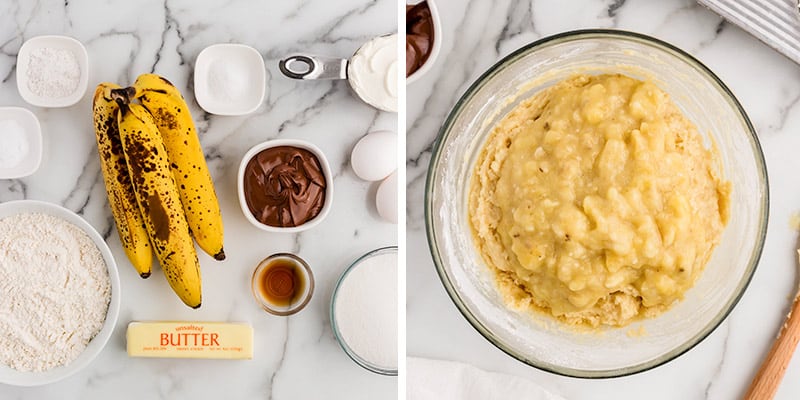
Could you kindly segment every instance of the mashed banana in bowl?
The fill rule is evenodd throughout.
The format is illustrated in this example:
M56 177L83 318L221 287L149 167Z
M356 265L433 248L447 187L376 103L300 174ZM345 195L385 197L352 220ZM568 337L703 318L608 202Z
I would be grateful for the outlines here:
M656 316L681 299L701 274L725 228L729 211L730 183L722 180L716 149L704 147L702 137L664 91L653 84L619 74L594 76L575 75L520 103L494 127L479 156L470 184L468 206L476 247L495 274L498 286L506 301L514 307L544 311L571 325L623 326L638 318Z

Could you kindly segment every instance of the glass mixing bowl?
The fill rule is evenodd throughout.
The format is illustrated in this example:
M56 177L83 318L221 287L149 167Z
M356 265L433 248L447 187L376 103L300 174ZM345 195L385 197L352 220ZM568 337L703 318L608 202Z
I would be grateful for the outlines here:
M370 371L381 375L392 376L398 376L398 365L379 365L361 355L347 342L348 338L341 332L341 322L337 315L338 300L340 295L340 291L347 279L355 269L361 267L368 260L392 254L397 254L398 250L398 246L390 246L373 250L363 255L354 261L342 274L337 281L332 295L330 307L330 318L332 331L337 342L350 359L363 368ZM375 332L375 326L371 327L363 327L369 332Z
M727 87L706 67L690 55L662 41L635 33L609 30L583 30L551 36L521 48L494 65L475 82L458 101L444 123L434 150L427 177L425 207L428 242L438 273L449 295L466 319L491 343L518 360L540 369L568 376L592 378L621 376L643 371L665 363L687 351L711 333L731 311L749 283L762 251L768 216L768 187L765 163L755 131L741 106ZM478 154L493 126L521 101L541 90L576 73L622 73L640 79L649 79L666 91L703 135L707 146L718 146L724 178L732 182L731 216L720 243L695 286L687 292L684 299L660 316L635 322L623 328L604 327L598 332L578 332L563 325L551 317L512 309L506 306L496 288L493 275L475 248L467 215L467 197L470 180Z

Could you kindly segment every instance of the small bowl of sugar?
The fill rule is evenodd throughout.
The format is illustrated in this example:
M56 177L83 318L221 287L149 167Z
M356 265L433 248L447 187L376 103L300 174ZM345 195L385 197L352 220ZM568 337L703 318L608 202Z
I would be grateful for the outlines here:
M0 107L0 179L17 179L33 174L38 168L41 162L42 154L42 137L40 124L36 116L30 111L24 108L16 107Z
M370 251L356 260L343 272L336 285L332 296L330 312L332 330L337 341L348 357L360 366L372 372L383 375L396 376L398 371L398 247L392 246Z
M89 63L86 49L78 40L65 36L48 35L34 37L26 41L20 49L17 58L17 84L20 95L28 103L35 106L52 108L67 107L76 104L85 94L88 84Z
M218 44L207 47L201 51L196 60L194 74L194 89L197 102L207 112L218 115L233 116L250 114L260 106L264 99L266 88L266 73L264 61L260 53L252 47L240 44Z

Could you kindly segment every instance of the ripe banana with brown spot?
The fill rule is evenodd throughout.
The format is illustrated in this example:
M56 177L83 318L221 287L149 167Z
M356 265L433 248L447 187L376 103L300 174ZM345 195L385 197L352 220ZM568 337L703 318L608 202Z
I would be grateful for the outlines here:
M93 101L93 114L98 152L107 195L109 203L123 249L131 263L141 277L146 278L151 275L152 255L148 234L134 193L121 143L117 121L118 105L110 96L110 91L120 86L110 83L101 83L96 89Z
M225 260L223 245L223 224L219 204L190 111L179 90L166 79L156 74L144 74L139 76L131 88L124 89L128 100L140 99L142 105L151 113L162 135L170 161L171 168L180 192L181 200L191 232L201 249L218 260Z
M142 105L120 103L118 116L120 135L125 156L139 207L149 234L150 240L170 286L185 304L193 308L198 308L201 304L201 282L199 262L180 201L180 197L171 171L165 146L158 129L151 115Z

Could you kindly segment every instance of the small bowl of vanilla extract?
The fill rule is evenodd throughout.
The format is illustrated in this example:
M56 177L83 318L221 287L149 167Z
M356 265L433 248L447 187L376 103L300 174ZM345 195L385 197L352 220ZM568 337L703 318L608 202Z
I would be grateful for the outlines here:
M296 313L303 309L309 302L314 290L314 280L312 272L309 266L302 258L290 253L278 253L270 256L261 261L255 269L251 281L251 288L253 295L257 302L265 311L278 316L288 316Z

